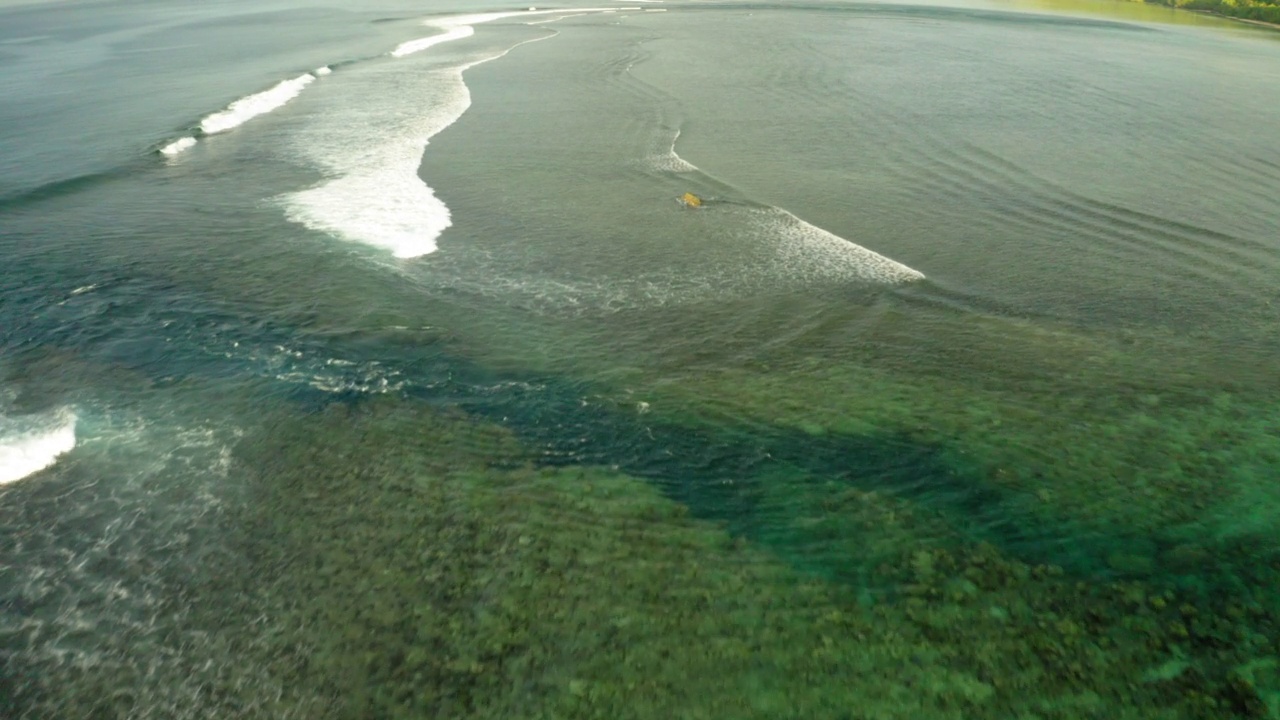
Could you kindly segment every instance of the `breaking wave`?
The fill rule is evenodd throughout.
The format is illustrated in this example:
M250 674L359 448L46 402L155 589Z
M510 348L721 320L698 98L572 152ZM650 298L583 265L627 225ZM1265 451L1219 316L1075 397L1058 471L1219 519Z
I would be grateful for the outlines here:
M342 238L389 250L397 258L411 258L434 252L438 236L453 223L449 209L418 176L418 166L429 139L453 123L470 106L470 96L460 75L466 66L428 72L425 79L433 92L422 100L425 111L417 114L398 113L396 104L391 104L385 116L368 118L354 105L325 119L302 136L303 151L336 177L316 187L282 196L286 216L290 221Z
M10 418L0 415L0 484L10 483L29 476L54 464L58 457L74 448L76 444L76 418L69 408L63 408L48 414L23 418Z
M425 21L424 25L445 31L438 34L405 42L396 47L390 54L394 57L402 57L422 51L438 44L473 36L475 25L511 17L537 15L561 15L553 20L591 13L610 13L620 10L637 10L641 8L583 8L540 10L532 7L527 10L483 13L435 18Z
M315 80L316 76L310 73L305 73L299 76L279 83L267 90L236 100L224 110L210 115L203 119L200 124L200 130L206 134L215 134L233 129L258 116L279 108L300 94L305 87Z
M754 203L739 205L735 210L755 216L751 220L771 246L775 247L779 272L795 279L822 280L838 279L893 284L923 279L923 273L807 222L783 209L768 205L752 207ZM682 130L660 126L644 164L650 169L657 172L678 174L701 173L701 169L678 154L676 147Z
M652 151L646 161L649 167L657 171L679 173L694 172L698 170L696 166L679 156L675 148L681 132L678 128L670 138L669 142L662 143Z
M165 145L158 151L162 154L168 156L176 156L196 145L197 139L191 136L184 136Z
M246 96L233 102L224 110L210 114L201 120L198 127L200 135L211 135L226 132L240 126L254 118L280 108L298 95L311 83L321 76L330 74L333 70L328 66L322 66L311 72L278 83L267 90ZM159 153L167 157L174 157L195 146L198 141L195 136L187 135L173 140L159 148Z
M777 245L779 261L789 268L792 275L812 275L816 278L833 278L891 284L921 280L925 277L923 273L807 222L787 211L777 208L761 210L761 226L782 240Z
M328 116L300 138L300 150L335 177L317 187L280 196L288 220L337 237L391 251L396 258L412 258L435 252L439 236L453 224L450 210L417 174L428 140L455 122L470 107L471 97L462 74L473 66L500 58L519 45L554 36L548 35L519 43L501 52L419 74L421 92L415 97L406 97L402 73L371 74L363 85L354 88L350 110ZM473 36L474 25L514 16L564 14L565 10L529 10L432 18L424 23L442 32L398 45L389 55L399 59L441 44ZM370 116L369 108L384 108L384 113ZM387 98L400 98L402 103L388 103ZM574 9L579 13L606 9ZM359 102L366 92L369 102Z
M469 25L454 27L440 34L405 42L395 48L390 54L394 57L402 57L422 51L439 44L472 36L475 29Z

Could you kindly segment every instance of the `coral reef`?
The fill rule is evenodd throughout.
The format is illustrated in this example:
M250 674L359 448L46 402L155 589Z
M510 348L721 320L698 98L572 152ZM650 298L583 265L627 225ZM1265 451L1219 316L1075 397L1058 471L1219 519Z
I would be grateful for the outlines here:
M1277 622L1260 593L1196 598L1136 581L1080 582L1053 566L1029 566L949 533L944 523L894 497L816 482L776 487L778 500L828 556L824 567L868 553L878 560L869 583L822 577L784 561L787 556L693 517L647 483L601 469L520 467L521 449L504 431L437 414L420 405L387 403L331 408L321 417L276 426L268 442L240 450L243 461L258 472L258 498L245 506L246 543L259 570L243 581L275 643L268 662L286 685L331 697L333 717L470 717L1121 718L1267 718L1274 707ZM806 502L830 519L820 534L803 520Z

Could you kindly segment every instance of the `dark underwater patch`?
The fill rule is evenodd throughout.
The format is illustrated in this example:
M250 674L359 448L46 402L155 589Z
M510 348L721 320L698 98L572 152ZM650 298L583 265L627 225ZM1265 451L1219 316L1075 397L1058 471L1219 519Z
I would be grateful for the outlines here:
M817 433L776 425L662 418L598 396L599 389L569 377L530 376L490 370L449 351L447 338L417 337L405 342L365 333L302 335L279 326L308 327L306 318L244 321L243 314L227 303L153 279L132 278L125 282L102 281L102 287L33 317L21 307L47 303L47 298L27 297L0 311L14 320L0 336L0 346L17 362L36 349L55 347L167 383L190 379L257 377L279 384L279 395L314 411L336 403L361 403L371 395L358 389L334 393L332 386L362 387L371 366L404 382L395 392L443 408L456 408L511 430L532 451L531 461L544 466L604 466L653 481L669 497L688 506L698 516L725 522L737 534L759 538L773 519L760 512L759 499L769 478L785 475L793 482L839 482L862 491L890 494L940 516L962 537L991 544L1010 557L1031 564L1057 565L1083 578L1109 574L1104 558L1128 541L1123 532L1101 535L1020 511L1016 492L989 483L983 463L960 448L926 441L895 428L864 434ZM306 381L325 372L324 389Z
M1011 492L987 483L981 465L956 449L928 443L896 430L864 435L811 434L799 429L774 426L682 425L654 422L632 410L584 401L589 389L561 379L473 377L477 369L453 361L454 391L449 401L476 416L504 425L536 450L538 463L554 467L578 465L615 467L629 475L653 480L671 498L688 506L697 516L722 521L738 533L755 535L758 484L781 473L820 482L836 480L862 491L890 494L942 516L961 535L975 542L989 542L1011 557L1030 564L1058 565L1082 577L1104 571L1106 551L1124 542L1118 538L1081 538L1071 528L1046 524L1042 518L1022 518L1012 512L1016 501ZM475 388L500 388L500 391L476 392Z

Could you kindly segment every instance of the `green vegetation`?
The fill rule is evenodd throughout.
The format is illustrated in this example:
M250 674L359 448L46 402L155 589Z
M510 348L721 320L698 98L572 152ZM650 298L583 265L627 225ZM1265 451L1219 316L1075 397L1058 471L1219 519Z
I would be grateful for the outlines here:
M1280 4L1259 0L1147 0L1145 1L1172 7L1217 14L1240 19L1275 24L1280 24Z

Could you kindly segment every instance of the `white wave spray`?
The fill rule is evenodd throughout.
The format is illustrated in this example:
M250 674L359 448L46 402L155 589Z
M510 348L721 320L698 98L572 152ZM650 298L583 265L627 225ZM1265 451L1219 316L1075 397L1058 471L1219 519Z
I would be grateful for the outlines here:
M189 136L185 136L171 142L160 148L160 153L170 157L178 155L196 145L197 141L194 137Z
M281 107L300 94L306 87L320 76L329 75L333 70L328 66L322 66L313 71L278 83L270 89L238 99L223 110L209 115L202 119L199 125L200 134L211 135L225 132L240 126L252 119ZM171 141L160 148L159 153L169 158L175 157L195 146L199 140L193 136L183 136Z
M7 418L0 415L0 485L19 480L51 466L58 457L74 448L76 443L75 427L76 417L67 407L48 414L26 418Z
M421 82L419 96L405 97L403 71L387 68L371 69L364 85L352 89L353 96L346 109L323 119L300 139L300 149L334 177L314 188L281 196L287 219L334 236L391 251L396 258L412 258L435 252L438 238L452 223L451 211L417 175L428 140L455 122L472 103L462 73L476 65L500 58L524 42L503 51L416 75ZM442 32L400 44L388 54L401 59L441 44L473 36L474 25L515 16L567 13L563 10L498 12L435 18L424 23ZM575 13L604 11L612 8L574 9Z
M666 172L681 173L696 172L698 168L681 157L676 152L675 147L682 131L676 129L668 142L656 141L654 148L646 160L651 169Z
M411 258L435 251L437 237L452 224L449 209L416 174L428 139L453 123L470 105L470 97L460 75L466 66L426 72L423 78L434 90L420 105L430 110L397 112L395 103L385 116L371 118L366 114L369 104L355 103L334 113L303 134L303 152L336 177L316 187L282 196L287 219L342 238L390 250L398 258ZM386 98L368 98L373 103L388 104ZM374 90L373 85L359 90Z
M789 212L777 207L761 211L760 225L781 240L777 247L778 260L791 276L808 279L839 279L894 284L924 279L924 274L916 270L803 220Z
M452 28L440 34L405 42L395 48L390 54L394 57L402 57L417 53L439 44L472 36L474 32L474 28L470 24Z
M200 124L200 130L206 134L214 134L224 132L239 126L256 117L281 107L302 92L305 87L315 80L316 76L310 73L305 73L299 76L279 83L267 90L236 100L224 110L210 115L203 119Z

